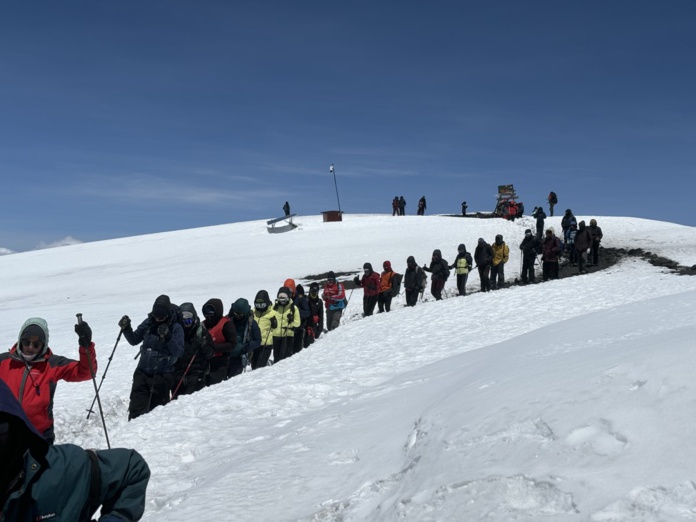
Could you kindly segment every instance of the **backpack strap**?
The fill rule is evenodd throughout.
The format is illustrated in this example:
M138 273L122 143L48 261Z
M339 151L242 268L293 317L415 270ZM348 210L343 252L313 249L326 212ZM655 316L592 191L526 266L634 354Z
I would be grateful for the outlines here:
M85 450L90 460L91 468L90 493L89 494L89 512L90 516L95 513L101 504L100 494L101 488L101 472L98 460L98 456L94 450L89 449Z

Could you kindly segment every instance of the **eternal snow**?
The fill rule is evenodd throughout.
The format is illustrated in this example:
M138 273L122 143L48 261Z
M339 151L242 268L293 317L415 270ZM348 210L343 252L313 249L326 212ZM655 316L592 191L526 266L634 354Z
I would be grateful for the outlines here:
M478 273L469 276L470 296L455 297L455 276L446 283L447 299L436 303L430 296L413 308L403 308L403 295L394 300L392 312L360 319L362 293L356 289L340 328L321 337L312 347L278 365L244 374L127 422L128 397L138 348L119 342L100 393L112 446L135 448L144 455L152 471L144 521L226 520L271 521L513 521L649 521L696 520L696 455L695 302L696 278L679 275L631 257L606 270L546 283L478 294ZM145 318L158 294L167 293L175 303L190 301L199 309L210 297L221 297L226 308L240 296L252 301L258 290L266 289L273 298L287 277L308 287L312 273L359 272L366 261L378 269L386 259L402 274L409 254L423 266L437 247L451 264L462 241L472 253L479 236L491 242L500 232L511 249L505 277L510 281L520 274L520 244L525 228L535 228L530 217L515 221L347 214L341 223L322 223L320 217L298 217L299 229L285 234L267 234L263 220L68 246L0 257L2 339L9 350L25 318L40 315L48 320L53 351L77 359L76 312L92 325L102 377L118 334L117 320L127 313L136 324ZM696 228L634 218L579 216L577 220L596 217L604 233L604 247L642 248L689 266L696 264ZM55 400L56 442L104 449L107 445L99 415L85 416L94 396L93 383L59 383ZM560 216L546 222L560 231Z

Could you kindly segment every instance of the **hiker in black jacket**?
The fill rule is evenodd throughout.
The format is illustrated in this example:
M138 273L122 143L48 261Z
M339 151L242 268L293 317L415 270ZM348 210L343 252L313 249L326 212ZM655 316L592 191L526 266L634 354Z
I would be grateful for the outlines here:
M487 292L491 290L490 277L490 273L493 256L493 251L491 246L485 242L484 238L479 238L477 246L474 255L474 259L479 273L482 292Z
M424 291L425 281L426 276L422 268L418 266L413 256L409 256L407 259L407 268L404 274L403 282L406 299L406 306L415 306L418 300L418 295Z
M184 337L184 355L177 360L175 366L172 390L172 400L179 395L191 394L205 387L209 362L213 355L213 342L207 330L201 322L192 303L184 302L179 307L182 314Z
M472 255L468 252L467 252L464 244L460 244L458 247L458 254L453 264L448 268L454 269L457 277L457 285L459 296L466 296L466 285L469 273L473 266Z
M531 283L535 283L535 264L537 256L541 251L541 241L532 234L531 229L527 229L525 232L525 237L520 245L520 249L522 252L522 267L521 280L523 284Z
M442 258L440 249L434 249L432 256L430 266L423 265L423 271L432 273L431 293L436 300L442 300L442 294L446 281L450 275L449 266L446 260Z
M536 237L541 241L543 236L544 230L544 221L547 217L545 211L540 207L535 207L534 211L533 211L532 215L536 220Z

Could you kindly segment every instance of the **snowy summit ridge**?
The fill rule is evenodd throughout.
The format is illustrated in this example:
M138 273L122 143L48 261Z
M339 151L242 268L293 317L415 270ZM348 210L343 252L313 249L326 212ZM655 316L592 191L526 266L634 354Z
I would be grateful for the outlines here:
M128 423L127 406L137 348L120 341L102 387L101 396L112 446L137 448L153 469L144 521L188 521L195 518L260 521L448 521L452 520L647 521L696 520L695 427L691 418L696 392L693 376L696 278L678 275L635 258L629 258L605 271L539 284L478 294L478 274L469 275L470 295L403 308L403 295L394 300L391 312L360 319L361 290L354 290L343 325L292 358L184 397ZM491 241L500 232L511 249L505 277L513 280L520 271L520 243L531 218L515 221L405 216L345 215L343 223L322 223L320 217L297 217L298 229L285 234L267 234L263 220L33 251L0 258L2 337L8 350L27 316L45 316L51 329L51 349L62 356L77 357L73 327L76 313L82 313L94 331L101 377L118 334L117 322L124 313L141 322L159 294L166 293L175 302L191 301L199 308L210 297L222 298L226 310L239 296L251 300L263 288L273 297L288 277L307 286L309 273L359 272L365 261L379 268L385 259L401 274L409 254L422 266L437 247L451 264L461 242L472 252L479 236ZM696 228L634 218L579 216L577 220L595 217L604 231L604 247L645 249L690 267L696 264ZM105 448L99 416L84 417L93 397L92 383L59 383L55 400L56 442ZM549 218L546 224L560 230L560 217ZM451 276L444 290L451 295L456 284Z

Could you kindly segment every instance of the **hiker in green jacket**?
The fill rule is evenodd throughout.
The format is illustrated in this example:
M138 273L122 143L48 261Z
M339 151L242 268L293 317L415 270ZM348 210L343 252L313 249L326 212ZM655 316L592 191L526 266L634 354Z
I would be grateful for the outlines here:
M119 449L87 451L73 444L49 445L28 420L20 405L4 381L0 380L0 485L0 522L32 522L40 520L88 521L101 506L100 522L120 522L140 520L144 512L146 490L150 475L146 462L135 450Z

